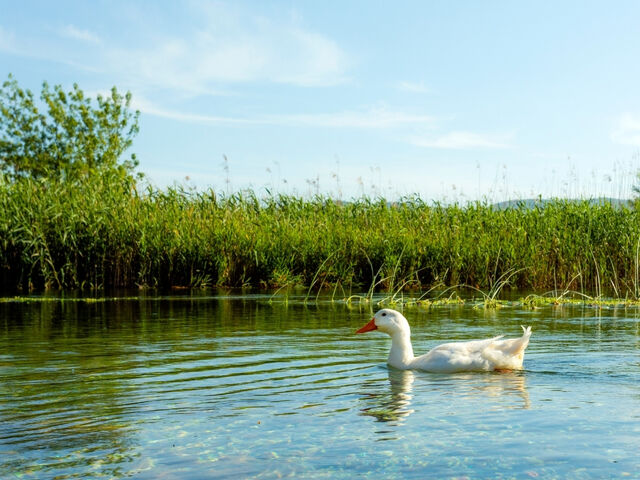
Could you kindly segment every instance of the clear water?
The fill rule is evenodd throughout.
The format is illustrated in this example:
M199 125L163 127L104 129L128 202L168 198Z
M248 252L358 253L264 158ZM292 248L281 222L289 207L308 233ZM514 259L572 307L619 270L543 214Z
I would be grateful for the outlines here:
M532 325L534 331L522 372L450 375L395 371L385 366L389 338L378 332L353 335L370 317L370 312L327 303L306 307L295 302L270 305L263 296L70 303L0 304L0 478L32 479L99 478L184 479L449 478L491 479L564 478L640 478L640 312L553 307L532 311L509 308L491 312L459 307L404 311L412 324L414 349L418 355L444 340L481 338L499 334L520 335L520 324Z

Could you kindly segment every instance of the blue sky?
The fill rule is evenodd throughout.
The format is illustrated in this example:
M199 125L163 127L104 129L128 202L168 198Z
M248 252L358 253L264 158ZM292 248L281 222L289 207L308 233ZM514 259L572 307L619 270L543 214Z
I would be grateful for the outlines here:
M76 81L87 93L98 94L114 85L133 94L135 107L141 111L141 131L133 145L143 171L157 187L178 182L221 190L250 188L308 195L317 192L348 198L363 194L391 198L416 193L427 199L449 200L522 198L534 196L628 196L640 163L640 2L546 1L527 2L499 1L257 1L253 2L99 1L0 1L0 63L4 78L12 72L20 84L38 93L43 80L69 87Z

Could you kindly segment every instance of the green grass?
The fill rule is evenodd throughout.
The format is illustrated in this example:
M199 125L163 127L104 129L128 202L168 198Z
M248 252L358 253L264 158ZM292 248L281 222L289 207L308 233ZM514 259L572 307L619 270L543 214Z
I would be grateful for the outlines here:
M540 295L534 294L515 300L501 300L494 302L487 302L482 296L463 298L455 292L447 296L438 295L430 298L410 296L394 298L388 296L369 298L361 296L352 296L345 298L318 296L314 298L314 305L323 304L342 305L348 308L354 307L372 312L381 308L392 308L400 310L466 307L482 310L494 310L500 308L521 308L533 310L549 308L578 307L592 309L640 309L640 300L627 298L597 298L574 292L557 296L550 294ZM97 296L89 297L47 296L38 295L34 296L22 296L0 297L0 304L89 304L119 302L163 301L176 302L210 302L212 298L220 298L220 295L213 297L209 295L197 296L186 295L150 296ZM275 295L263 301L270 305L289 306L300 305L307 306L309 301L299 296Z
M178 187L162 191L139 187L123 178L103 176L76 183L24 179L14 183L0 177L0 288L29 290L82 288L244 286L287 289L303 285L310 300L320 291L330 291L335 298L347 298L355 291L388 291L389 303L404 301L405 292L433 286L465 285L486 292L482 301L490 308L499 302L499 293L507 288L587 292L597 299L606 294L635 300L639 298L640 211L632 208L558 200L531 208L521 207L498 210L485 203L458 205L427 204L415 197L391 205L381 199L361 199L343 203L322 196L310 199L281 195L259 198L253 191L223 197L212 191L199 193Z

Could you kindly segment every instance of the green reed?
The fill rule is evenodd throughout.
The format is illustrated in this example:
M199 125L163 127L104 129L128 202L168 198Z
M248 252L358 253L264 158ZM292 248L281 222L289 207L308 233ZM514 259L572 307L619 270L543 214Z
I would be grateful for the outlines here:
M396 299L403 291L437 285L464 285L487 291L492 302L503 288L516 287L560 292L567 289L599 295L612 291L617 297L639 297L640 213L633 207L558 200L542 205L499 210L483 202L461 205L428 204L414 196L392 204L380 199L363 198L344 203L320 196L309 199L285 195L258 196L254 191L222 196L215 191L197 192L178 186L163 190L142 187L118 176L102 175L79 182L22 179L16 182L0 178L0 288L9 289L205 286L244 286L278 288L306 286L309 298L315 291L330 289L337 295L347 297L353 290L386 290Z

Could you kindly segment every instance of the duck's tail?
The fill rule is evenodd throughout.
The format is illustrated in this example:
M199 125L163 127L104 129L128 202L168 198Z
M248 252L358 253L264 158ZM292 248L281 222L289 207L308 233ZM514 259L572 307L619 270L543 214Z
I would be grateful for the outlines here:
M499 340L495 342L491 345L491 353L487 352L489 357L493 362L496 368L517 369L521 369L524 357L525 348L527 348L532 331L530 326L526 327L522 326L523 332L522 337L513 339Z
M512 355L516 356L524 352L525 349L527 348L532 331L530 326L526 327L521 325L522 330L523 328L523 333L522 337L513 339L504 340L502 343L502 349L505 354Z

